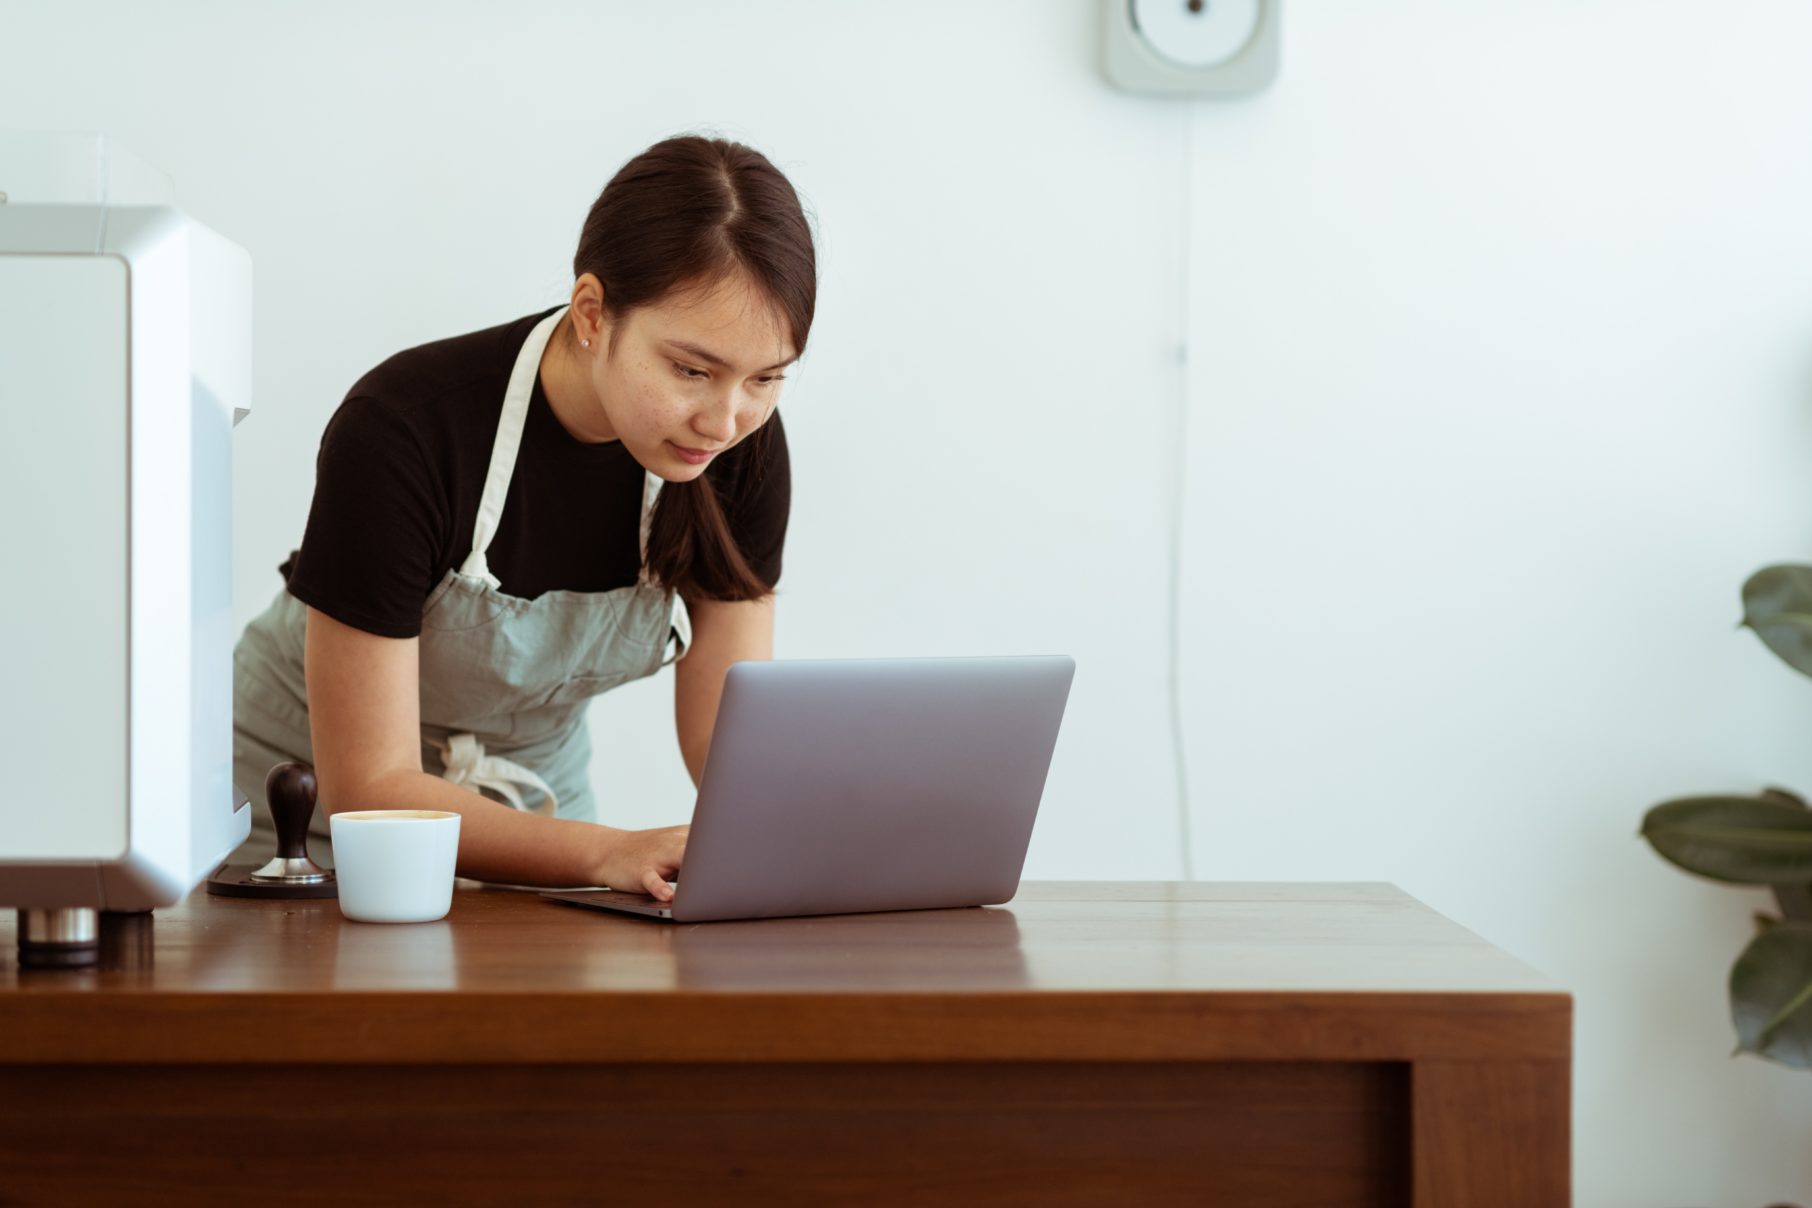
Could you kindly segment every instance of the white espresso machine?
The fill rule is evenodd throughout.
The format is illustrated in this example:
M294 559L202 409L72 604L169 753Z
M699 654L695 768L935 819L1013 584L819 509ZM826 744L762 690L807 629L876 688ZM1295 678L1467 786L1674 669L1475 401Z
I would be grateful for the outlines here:
M0 908L16 908L21 966L81 965L95 959L102 912L142 912L178 902L249 835L250 806L232 784L231 434L249 408L251 388L251 264L249 254L178 209L170 180L102 135L0 132L0 421L0 517L6 573L0 591L0 746L8 772L0 806Z

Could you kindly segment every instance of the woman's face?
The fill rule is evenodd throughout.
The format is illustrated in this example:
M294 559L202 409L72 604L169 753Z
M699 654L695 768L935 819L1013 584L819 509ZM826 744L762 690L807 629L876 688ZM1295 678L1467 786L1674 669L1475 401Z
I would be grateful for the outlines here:
M681 482L698 477L718 454L741 441L768 419L778 402L785 369L798 355L787 341L781 317L744 276L732 277L707 288L678 292L660 304L636 309L616 322L617 348L608 350L613 324L596 277L587 273L576 283L570 319L579 340L590 340L589 348L571 345L591 389L595 411L582 418L586 429L606 440L619 439L640 464L666 481Z

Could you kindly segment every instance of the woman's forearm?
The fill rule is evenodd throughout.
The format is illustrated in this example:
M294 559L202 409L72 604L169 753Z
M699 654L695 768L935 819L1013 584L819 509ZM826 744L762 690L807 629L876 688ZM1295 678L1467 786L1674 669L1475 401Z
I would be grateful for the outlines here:
M715 678L705 680L681 678L676 681L676 732L683 761L695 787L699 786L709 749L722 689L722 677L720 672Z
M754 601L716 601L687 598L694 639L685 656L675 664L675 721L683 760L696 788L701 780L729 667L739 661L773 658L774 597L770 595Z
M617 830L589 822L531 815L485 797L472 790L427 773L410 771L395 773L363 789L356 800L328 810L379 809L417 809L453 812L461 815L456 871L459 876L498 883L551 887L595 886Z

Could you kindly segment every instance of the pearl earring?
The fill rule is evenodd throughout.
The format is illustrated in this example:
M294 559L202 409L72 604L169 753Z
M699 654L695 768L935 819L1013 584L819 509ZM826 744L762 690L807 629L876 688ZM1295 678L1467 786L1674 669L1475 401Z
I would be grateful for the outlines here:
M582 340L581 343L582 348L589 348L590 340Z

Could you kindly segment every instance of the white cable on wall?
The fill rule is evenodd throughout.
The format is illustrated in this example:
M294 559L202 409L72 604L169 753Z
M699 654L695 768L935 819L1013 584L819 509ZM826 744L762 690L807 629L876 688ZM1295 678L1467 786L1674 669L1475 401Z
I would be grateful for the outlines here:
M1180 655L1182 547L1186 479L1188 467L1188 395L1189 377L1192 193L1195 101L1183 100L1184 128L1180 272L1180 328L1178 348L1178 399L1173 447L1168 618L1168 688L1176 794L1176 805L1183 880L1195 880L1187 768L1182 721Z

